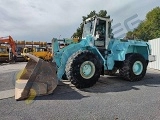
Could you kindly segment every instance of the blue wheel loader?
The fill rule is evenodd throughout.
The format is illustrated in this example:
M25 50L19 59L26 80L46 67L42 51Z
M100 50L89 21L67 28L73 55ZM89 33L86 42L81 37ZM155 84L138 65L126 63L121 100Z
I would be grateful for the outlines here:
M77 43L73 43L60 49L58 43L58 39L53 38L52 42L53 62L47 62L35 57L35 56L28 54L31 59L27 64L24 70L16 82L16 89L15 99L18 100L26 99L33 94L37 96L42 95L46 95L52 93L56 87L59 81L63 78L70 80L70 82L78 88L87 88L93 86L97 82L101 75L113 75L118 70L121 77L129 81L137 81L142 80L146 73L147 66L149 62L155 61L155 56L151 54L151 47L149 43L141 40L132 40L114 39L111 32L111 24L112 20L108 17L102 17L94 16L84 21L84 25L82 39Z

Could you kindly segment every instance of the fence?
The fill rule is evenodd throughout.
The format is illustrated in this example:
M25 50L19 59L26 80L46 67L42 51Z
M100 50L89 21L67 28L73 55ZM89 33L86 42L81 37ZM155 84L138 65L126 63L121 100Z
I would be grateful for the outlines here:
M156 55L157 60L154 62L149 63L149 68L157 69L160 70L160 38L155 39L149 41L149 42L151 45L152 51L152 55Z

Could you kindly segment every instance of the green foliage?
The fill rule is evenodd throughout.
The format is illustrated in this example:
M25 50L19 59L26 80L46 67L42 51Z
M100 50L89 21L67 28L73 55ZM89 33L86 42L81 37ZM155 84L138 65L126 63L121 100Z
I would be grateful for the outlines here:
M107 11L105 10L100 10L99 13L96 13L95 9L94 11L92 11L86 16L82 16L82 20L84 21L88 18L92 17L96 15L100 17L107 17ZM80 25L80 27L78 27L76 31L72 36L73 37L77 37L82 38L83 28L83 21Z
M142 39L147 41L148 40L154 39L155 38L159 38L160 36L160 7L157 7L155 8L149 12L147 13L146 18L146 19L139 24L137 28L136 27L133 31L129 31L126 35L126 38L131 39L135 38L136 39Z
M133 32L131 31L129 31L126 35L127 38L130 39L134 39Z

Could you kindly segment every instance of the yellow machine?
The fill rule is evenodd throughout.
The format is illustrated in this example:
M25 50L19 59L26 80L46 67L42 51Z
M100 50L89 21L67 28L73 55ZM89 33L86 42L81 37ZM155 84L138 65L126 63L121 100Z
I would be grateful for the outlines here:
M38 41L40 42L26 41L15 41L17 46L17 47L21 48L19 52L18 51L19 55L20 56L24 56L22 57L26 60L24 61L28 61L29 59L30 58L25 55L29 53L32 54L34 52L36 52L36 46L42 47L46 47L47 46L47 42L42 42ZM39 55L39 54L43 54L44 53L39 53L38 56L36 56L40 58L42 57L40 56L45 56L43 55ZM48 60L47 57L46 59ZM42 58L43 59L43 57Z
M36 50L32 52L33 55L46 61L51 61L52 59L52 54L50 50L44 47L39 47L35 49Z
M51 61L52 59L52 54L51 49L43 47L33 48L29 48L25 47L27 48L23 48L23 52L20 54L24 56L26 60L29 60L29 56L28 58L26 54L30 53L31 54L46 61Z
M8 50L9 50L7 46L0 46L0 63L7 62L9 61L9 54Z
M21 53L21 54L25 59L27 62L30 58L25 55L29 53L31 54L33 51L33 50L34 49L30 48L25 47L25 49L24 47Z

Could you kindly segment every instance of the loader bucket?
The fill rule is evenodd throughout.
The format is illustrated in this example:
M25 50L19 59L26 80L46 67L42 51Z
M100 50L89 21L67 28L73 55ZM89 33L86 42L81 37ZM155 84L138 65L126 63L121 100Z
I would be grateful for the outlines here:
M47 62L30 54L27 54L27 55L30 59L27 64L19 78L19 79L16 80L15 91L15 99L18 100L23 100L28 98L29 97L34 96L32 97L46 95L51 94L56 87L58 83L57 75L56 74L56 65L55 63Z

